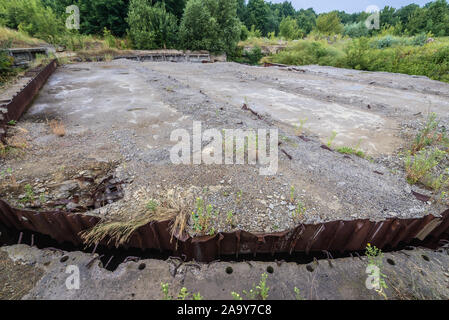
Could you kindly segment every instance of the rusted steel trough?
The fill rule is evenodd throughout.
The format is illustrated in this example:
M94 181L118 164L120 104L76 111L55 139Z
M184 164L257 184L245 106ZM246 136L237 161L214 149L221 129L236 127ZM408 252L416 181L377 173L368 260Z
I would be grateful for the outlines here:
M3 109L7 111L4 115L3 120L0 120L0 127L5 128L7 123L12 120L17 121L30 105L34 98L41 88L45 83L49 76L55 71L57 67L57 60L53 60L36 75L24 88L9 101L7 103L0 105L0 110ZM2 134L0 129L0 139L7 133L5 129Z
M188 260L193 259L206 262L214 260L222 256L245 254L280 253L335 251L343 252L364 250L368 242L380 248L394 248L401 244L405 245L411 243L415 239L420 240L428 244L435 244L440 239L449 236L449 209L439 217L430 215L417 219L388 219L384 221L374 222L367 220L335 221L311 225L300 225L291 230L269 234L254 234L240 230L227 233L219 233L213 236L193 237L186 235L171 237L169 229L171 221L153 222L143 226L136 230L125 247L129 248L156 249L163 251L169 251ZM61 243L69 242L80 246L83 242L79 233L93 227L99 222L100 218L88 215L62 212L37 212L12 208L4 201L0 199L0 223L7 227L22 231L29 231L47 235ZM99 245L110 246L107 238Z

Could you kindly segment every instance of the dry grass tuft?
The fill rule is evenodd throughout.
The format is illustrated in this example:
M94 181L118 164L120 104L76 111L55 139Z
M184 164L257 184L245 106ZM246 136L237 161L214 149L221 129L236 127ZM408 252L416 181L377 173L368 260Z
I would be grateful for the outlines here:
M141 227L152 222L172 221L170 228L171 236L181 237L184 233L188 219L189 208L186 204L185 200L179 195L172 194L168 193L159 203L151 199L146 206L145 215L129 221L104 221L99 223L91 229L80 233L80 235L86 245L90 246L108 239L107 245L114 241L116 247L127 243L135 231Z
M65 135L65 128L63 124L63 123L57 120L51 120L49 123L49 125L53 133L54 134L61 137Z

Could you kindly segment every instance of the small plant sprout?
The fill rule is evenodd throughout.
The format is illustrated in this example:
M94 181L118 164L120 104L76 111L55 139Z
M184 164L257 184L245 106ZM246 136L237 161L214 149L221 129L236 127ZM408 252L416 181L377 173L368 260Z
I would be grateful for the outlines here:
M11 126L14 126L18 123L14 120L10 120L7 124Z
M294 287L294 289L296 300L304 300L304 299L301 294L300 289L299 289L296 287Z
M379 270L378 274L379 278L378 281L379 285L378 288L375 288L376 292L385 298L387 298L384 289L387 289L388 287L385 280L386 276L386 275L381 272L381 271L383 264L383 253L380 249L375 246L372 246L369 242L366 247L365 254L367 256L368 260L368 266L375 266Z
M214 210L213 206L210 204L206 206L202 198L197 198L196 203L195 209L191 215L193 223L193 229L195 232L200 233L204 235L208 234L210 235L215 234L215 229L211 228L210 226L213 215L217 216L218 212Z
M26 184L24 188L25 192L25 196L22 200L22 202L33 202L35 199L35 197L32 186L30 184Z
M161 281L161 289L163 296L163 300L171 300L174 298L170 295L169 294L169 284L167 283L162 283Z
M186 300L190 294L188 293L187 288L183 287L184 288L181 288L179 293L178 294L177 300Z
M293 203L294 203L295 197L295 187L292 185L290 188L290 202Z
M268 276L265 272L263 275L262 273L261 279L258 285L256 286L253 285L253 288L248 291L244 290L243 293L245 294L248 299L253 300L260 299L265 301L268 297L269 288L266 283ZM237 300L243 300L239 294L234 292L230 294L233 295L234 299Z
M337 132L333 131L332 132L331 136L328 140L326 144L328 148L331 148L332 145L334 140L335 140L336 136L337 136Z
M149 200L146 206L147 209L154 213L156 210L158 206L158 202L152 199L150 200Z
M295 135L300 136L302 135L304 130L304 126L307 121L307 119L299 119L299 125L295 126Z
M243 193L240 189L237 193L237 202L240 203L242 199Z
M231 296L232 296L234 300L238 300L240 301L244 299L240 296L241 295L235 292L231 292Z
M306 208L305 204L301 201L298 201L295 209L292 213L292 218L295 219L300 219L304 216L306 212Z
M192 300L201 300L205 299L201 296L200 292L196 293L197 294L193 293L192 296Z
M228 225L233 226L234 224L234 217L233 212L231 209L229 212L228 210L226 217L226 221Z

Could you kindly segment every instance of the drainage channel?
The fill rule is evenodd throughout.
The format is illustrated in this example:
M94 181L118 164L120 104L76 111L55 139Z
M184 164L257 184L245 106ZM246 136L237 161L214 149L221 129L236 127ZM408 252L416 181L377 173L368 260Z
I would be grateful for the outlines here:
M71 243L67 242L60 243L53 239L49 236L33 232L13 230L0 225L0 246L6 246L18 244L26 244L41 249L47 249L64 252L71 252L78 251L90 254L97 254L88 264L92 264L96 261L101 262L99 266L110 271L115 271L120 264L130 261L137 262L141 260L149 259L166 260L170 258L177 258L187 263L187 257L183 255L179 256L174 256L173 252L163 251L155 249L123 248L108 247L100 245L94 246L77 246ZM248 254L221 256L219 260L211 261L230 262L248 262L252 261L267 262L273 262L279 265L285 262L294 262L301 265L306 265L306 270L312 273L320 262L328 263L332 267L332 260L340 258L348 258L364 260L365 255L365 251L348 251L344 252L324 250L320 252L313 251L306 254L305 252L281 253L268 254L262 253L256 255ZM382 252L401 252L404 250L413 250L418 247L423 247L442 252L446 250L449 255L449 239L440 239L436 246L433 241L432 245L420 240L415 240L408 244L400 243L396 248L385 247ZM225 272L231 275L233 271L232 267L228 267ZM273 274L274 269L269 266L266 271ZM391 265L395 264L392 259L387 259L386 262ZM139 264L139 269L145 269L145 263ZM61 263L68 257L65 255L61 257ZM422 257L426 260L426 256Z

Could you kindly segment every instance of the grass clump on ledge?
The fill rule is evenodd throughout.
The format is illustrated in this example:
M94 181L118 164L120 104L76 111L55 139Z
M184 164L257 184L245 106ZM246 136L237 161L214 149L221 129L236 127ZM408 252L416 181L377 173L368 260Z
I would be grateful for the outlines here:
M172 237L183 235L188 221L188 207L184 201L180 196L171 195L166 197L159 202L151 199L146 205L145 214L129 221L101 221L91 229L81 232L80 235L85 245L90 246L105 241L109 245L112 241L118 247L125 244L129 241L136 230L152 222L159 222L171 220L170 232Z
M344 147L339 147L335 150L338 152L342 154L356 155L357 156L363 158L365 158L366 155L365 154L362 150L355 149L351 147L343 146Z

